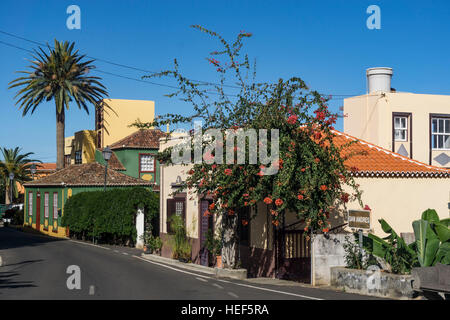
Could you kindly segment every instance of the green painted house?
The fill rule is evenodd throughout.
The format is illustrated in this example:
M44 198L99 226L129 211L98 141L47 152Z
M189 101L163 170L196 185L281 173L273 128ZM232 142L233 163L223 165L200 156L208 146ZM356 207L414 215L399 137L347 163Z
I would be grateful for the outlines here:
M109 148L114 152L108 164L112 168L132 177L142 179L154 183L158 188L160 184L160 167L158 162L155 157L159 150L159 140L166 135L161 130L151 129L141 129L109 146ZM96 150L95 158L98 163L105 164L102 154L102 149Z
M24 184L25 190L24 221L24 225L40 231L49 235L59 237L64 237L68 234L65 227L61 227L61 218L64 213L64 205L68 198L80 192L104 190L105 180L105 166L96 162L80 164L71 165L51 175ZM125 188L130 187L143 186L153 190L155 186L154 182L139 179L123 173L116 169L110 167L107 169L106 182L106 188ZM118 166L115 162L111 167Z

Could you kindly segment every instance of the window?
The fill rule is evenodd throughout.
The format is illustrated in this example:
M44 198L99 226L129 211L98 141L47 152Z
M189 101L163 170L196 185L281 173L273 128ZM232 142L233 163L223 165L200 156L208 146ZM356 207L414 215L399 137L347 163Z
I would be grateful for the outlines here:
M46 192L45 194L44 201L44 214L45 218L48 218L49 216L49 193Z
M34 193L30 192L28 194L28 210L29 216L32 216L33 212L33 194Z
M450 118L432 118L431 128L432 138L431 136L432 142L432 149L450 149Z
M153 155L147 154L140 154L140 172L154 172L154 159Z
M176 198L178 199L167 199L167 231L170 235L174 233L171 222L173 214L181 217L183 222L185 222L185 199L181 198Z
M82 162L82 154L81 149L80 151L76 151L75 154L75 164L81 164Z
M57 219L58 217L58 194L59 193L55 192L53 194L53 219Z
M394 119L394 135L395 141L407 141L407 124L408 118L406 117L401 117L395 116Z
M65 162L65 166L69 166L71 163L71 158L70 153L69 155L65 155L64 158Z

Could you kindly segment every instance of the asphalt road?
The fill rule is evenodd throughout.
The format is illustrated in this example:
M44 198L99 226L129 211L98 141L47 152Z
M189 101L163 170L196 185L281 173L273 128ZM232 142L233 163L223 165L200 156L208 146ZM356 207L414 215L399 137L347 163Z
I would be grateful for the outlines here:
M150 262L139 257L139 251L130 248L100 247L69 240L63 240L21 232L10 228L0 227L0 255L4 263L0 268L0 300L13 299L61 299L65 300L82 299L127 299L216 300L266 300L279 299L283 300L300 299L308 300L323 299L373 299L369 297L340 292L299 286L287 286L264 284L256 284L246 281L216 279L210 276ZM67 268L73 265L80 267L81 289L68 290L67 281L72 274L67 274Z

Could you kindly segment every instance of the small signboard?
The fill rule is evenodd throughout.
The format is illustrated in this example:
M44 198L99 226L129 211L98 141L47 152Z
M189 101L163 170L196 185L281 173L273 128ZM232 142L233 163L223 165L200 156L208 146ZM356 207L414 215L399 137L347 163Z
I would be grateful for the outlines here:
M348 225L350 228L361 229L370 229L370 211L366 210L349 210L348 213Z

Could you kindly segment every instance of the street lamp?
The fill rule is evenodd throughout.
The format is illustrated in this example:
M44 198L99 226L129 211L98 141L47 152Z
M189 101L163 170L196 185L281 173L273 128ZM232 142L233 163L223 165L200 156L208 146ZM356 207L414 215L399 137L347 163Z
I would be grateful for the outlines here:
M106 163L105 169L104 186L104 191L106 191L107 176L107 172L108 162L110 160L112 153L112 152L108 145L102 152L102 155Z
M13 181L15 176L13 172L10 172L9 174L9 178L11 183L10 190L10 203L12 206L13 202Z
M34 164L32 164L30 168L30 169L32 176L33 181L34 179L34 175L36 172L36 165Z

